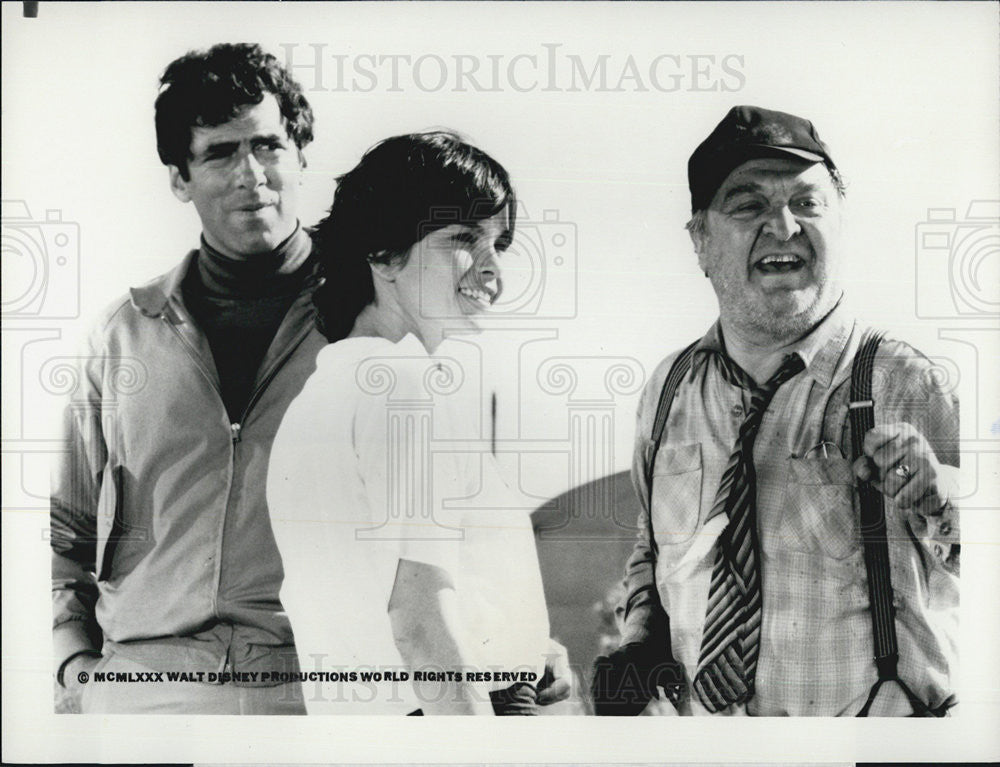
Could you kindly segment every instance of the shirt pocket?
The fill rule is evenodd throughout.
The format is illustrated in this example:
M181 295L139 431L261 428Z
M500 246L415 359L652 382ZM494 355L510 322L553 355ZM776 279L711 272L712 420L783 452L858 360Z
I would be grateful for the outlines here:
M837 560L845 559L858 552L861 546L860 525L854 506L854 478L849 461L839 456L831 457L789 458L786 490L780 527L780 539L790 550L809 553L820 553Z
M657 454L652 479L652 521L655 540L663 555L679 555L678 546L689 543L697 530L700 516L702 475L701 446L699 442L694 444L663 445Z

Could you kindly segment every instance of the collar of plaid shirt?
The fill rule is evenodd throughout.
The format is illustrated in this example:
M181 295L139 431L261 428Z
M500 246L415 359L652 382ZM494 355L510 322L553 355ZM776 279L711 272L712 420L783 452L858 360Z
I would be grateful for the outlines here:
M805 364L805 373L825 388L830 386L839 362L845 351L845 346L852 330L853 322L842 298L830 313L807 335L785 348L784 354L798 353ZM727 364L743 372L731 359L726 351L720 321L717 320L695 346L689 380L693 380L699 375L709 356L715 354L726 358ZM748 380L739 384L744 388L752 388L747 375Z

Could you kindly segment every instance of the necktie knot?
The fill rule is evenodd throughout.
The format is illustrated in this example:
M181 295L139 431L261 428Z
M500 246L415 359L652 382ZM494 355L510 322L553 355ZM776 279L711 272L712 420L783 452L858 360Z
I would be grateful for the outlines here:
M786 382L804 369L805 365L801 357L795 353L786 356L778 370L763 384L759 387L755 386L751 393L751 411L748 415L748 420L761 417L763 413L779 388Z
M791 353L784 358L780 367L765 384L765 387L775 390L792 377L796 375L805 368L805 364L800 355L796 353Z
M765 383L759 387L759 391L766 393L770 396L784 383L792 377L802 371L805 366L803 360L796 352L785 357L779 367Z
M805 363L797 352L785 356L780 366L765 383L759 385L734 361L724 353L718 353L719 368L723 378L729 383L751 391L752 395L760 395L769 392L768 399L780 386L805 368Z

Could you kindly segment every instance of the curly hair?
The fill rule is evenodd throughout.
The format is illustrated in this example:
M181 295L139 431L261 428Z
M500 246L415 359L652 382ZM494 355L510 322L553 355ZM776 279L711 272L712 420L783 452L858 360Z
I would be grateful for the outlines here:
M512 238L516 214L516 197L506 170L490 156L448 131L431 131L387 138L367 151L357 166L338 178L333 203L328 215L317 226L315 234L324 283L314 294L320 329L331 342L347 336L359 312L376 298L369 263L398 263L406 258L411 247L430 233L454 224L473 224L506 209L509 215L504 240Z
M245 107L260 104L268 93L275 95L289 136L300 150L313 139L313 112L301 88L273 55L266 53L258 44L242 43L222 43L203 51L192 51L170 63L160 78L160 91L155 103L155 120L158 154L163 164L176 166L185 180L189 179L188 164L193 127L218 126L236 117Z

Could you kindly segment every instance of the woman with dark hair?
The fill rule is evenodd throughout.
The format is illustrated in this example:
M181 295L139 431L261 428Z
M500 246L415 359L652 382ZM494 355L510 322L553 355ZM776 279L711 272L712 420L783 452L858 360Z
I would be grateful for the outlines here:
M368 151L357 166L339 179L330 214L317 228L326 281L315 296L320 326L333 343L319 354L317 368L287 412L274 443L268 477L268 498L285 573L281 597L295 633L308 710L318 713L536 713L538 686L549 650L548 621L530 518L506 498L491 499L489 512L456 508L485 488L502 486L490 452L431 451L431 445L465 437L481 411L478 400L461 403L447 385L460 379L445 334L476 332L477 318L501 293L498 258L513 239L516 200L507 172L489 156L450 133L432 132L389 138Z

